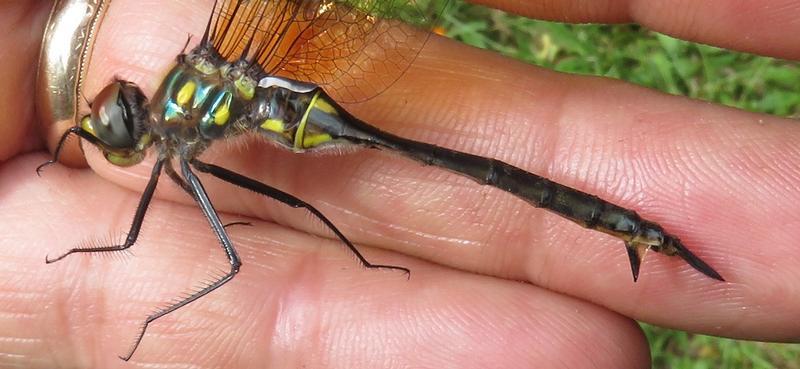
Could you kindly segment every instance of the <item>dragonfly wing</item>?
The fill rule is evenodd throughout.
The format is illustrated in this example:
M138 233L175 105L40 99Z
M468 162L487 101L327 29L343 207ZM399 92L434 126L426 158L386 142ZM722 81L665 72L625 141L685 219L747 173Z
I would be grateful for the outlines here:
M259 66L264 73L321 85L336 100L342 102L357 102L369 99L379 94L399 79L415 59L430 36L430 29L436 25L445 6L428 0L277 0L273 1L239 0L226 0L217 2L209 27L208 36L214 47L225 60L232 62L242 59Z

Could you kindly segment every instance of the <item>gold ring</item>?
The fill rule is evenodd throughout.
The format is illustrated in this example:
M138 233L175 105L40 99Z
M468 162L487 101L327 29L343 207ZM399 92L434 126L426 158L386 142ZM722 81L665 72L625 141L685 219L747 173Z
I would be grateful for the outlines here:
M36 103L37 113L51 151L55 148L55 144L63 131L76 124L83 102L79 98L86 75L97 31L112 0L56 0L51 11L42 41L36 81Z

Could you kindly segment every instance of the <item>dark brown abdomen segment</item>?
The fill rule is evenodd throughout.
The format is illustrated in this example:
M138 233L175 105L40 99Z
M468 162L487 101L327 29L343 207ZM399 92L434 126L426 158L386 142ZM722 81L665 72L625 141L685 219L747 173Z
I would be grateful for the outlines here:
M563 185L498 160L456 151L430 144L409 140L381 131L350 116L349 124L339 137L348 139L362 145L392 150L427 165L441 167L473 179L482 184L499 188L516 196L537 207L545 208L559 215L588 228L608 233L629 241L638 230L643 219L635 212L610 203L595 196Z

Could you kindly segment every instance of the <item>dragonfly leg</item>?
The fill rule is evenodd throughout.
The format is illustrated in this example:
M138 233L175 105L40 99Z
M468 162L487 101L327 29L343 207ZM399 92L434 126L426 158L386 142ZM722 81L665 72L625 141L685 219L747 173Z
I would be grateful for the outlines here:
M225 223L223 227L227 229L228 227L237 226L252 226L254 225L250 222L240 221L234 221L236 222Z
M225 284L233 278L238 272L241 266L241 261L231 241L228 236L220 219L199 179L191 170L187 161L181 159L181 171L188 185L192 192L192 196L198 204L209 223L211 228L217 237L228 259L230 266L229 271L214 281L202 288L194 292L187 297L179 301L153 313L146 318L131 348L125 356L119 356L123 360L128 361L132 356L138 347L142 340L149 324L158 319L204 296Z
M194 195L190 186L180 176L174 169L170 161L167 161L164 169L172 181L182 188L186 193L193 197ZM252 223L243 221L237 221L233 222L224 224L224 228L239 225L248 226L252 226Z
M191 187L175 170L170 160L166 160L164 167L165 172L171 180L184 190L189 196L194 197L194 194Z
M40 165L36 169L37 176L41 176L42 169L50 165L57 163L58 161L64 145L69 137L74 134L84 139L88 140L91 144L97 145L99 141L97 138L90 133L79 126L74 126L69 129L63 133L58 143L51 159Z
M366 259L351 241L349 241L339 229L316 208L300 199L292 195L245 176L215 165L202 162L196 159L192 159L191 163L198 171L210 174L222 180L276 200L294 208L304 208L321 221L337 236L358 259L364 267L372 269L389 269L398 270L410 275L410 269L399 266L379 264L373 264Z
M52 263L60 260L71 254L78 253L112 252L125 250L129 248L136 242L147 210L156 188L163 164L163 159L159 159L155 164L151 173L150 179L141 197L134 216L131 226L124 243L115 245L98 247L84 247L72 248L65 253L55 258L46 257L46 263Z

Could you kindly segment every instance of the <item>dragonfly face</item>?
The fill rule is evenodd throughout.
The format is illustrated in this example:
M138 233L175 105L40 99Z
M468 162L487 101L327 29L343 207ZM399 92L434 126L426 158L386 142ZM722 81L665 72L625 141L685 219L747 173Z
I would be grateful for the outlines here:
M103 151L104 155L109 162L119 166L129 166L137 164L143 160L145 151L152 143L148 128L148 114L145 108L147 100L143 93L136 85L123 81L115 81L103 89L97 96L92 105L91 113L83 117L80 122L80 127L86 132L96 139L92 143Z

